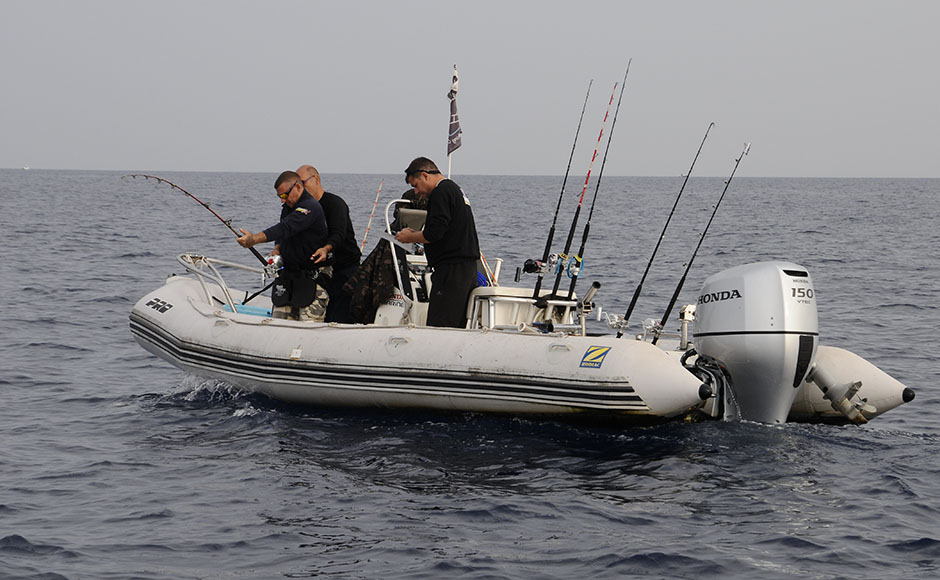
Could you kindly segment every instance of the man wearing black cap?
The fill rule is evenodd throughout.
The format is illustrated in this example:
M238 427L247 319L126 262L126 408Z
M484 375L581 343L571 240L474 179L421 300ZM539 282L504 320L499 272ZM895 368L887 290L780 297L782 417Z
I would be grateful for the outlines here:
M432 272L427 321L428 326L465 328L466 324L466 312L470 293L477 285L477 261L480 256L479 242L469 201L459 186L443 176L433 161L423 156L413 160L405 171L406 181L414 190L417 195L428 198L427 217L423 231L405 228L395 236L397 240L404 243L424 243L425 253Z

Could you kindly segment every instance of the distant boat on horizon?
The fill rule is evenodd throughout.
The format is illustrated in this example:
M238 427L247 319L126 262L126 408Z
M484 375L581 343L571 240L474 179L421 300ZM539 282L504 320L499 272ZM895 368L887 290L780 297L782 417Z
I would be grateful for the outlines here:
M24 171L25 170L29 170L30 168L28 164L27 164L23 166Z

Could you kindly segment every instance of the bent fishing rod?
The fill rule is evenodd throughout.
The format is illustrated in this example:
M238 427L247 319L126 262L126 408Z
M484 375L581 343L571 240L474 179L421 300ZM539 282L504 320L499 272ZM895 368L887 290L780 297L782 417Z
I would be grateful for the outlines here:
M734 167L716 204L709 220L699 239L698 243L690 258L685 270L672 296L658 327L663 328L667 322L670 314L676 302L699 249L726 193L741 161L748 154L751 143L746 143L741 154L736 160ZM653 338L651 343L655 345L658 341L660 335L656 334Z
M650 257L640 281L637 287L622 321L617 333L617 338L621 338L635 307L652 264L665 235L666 231L675 211L698 158L710 131L715 126L715 122L711 122L706 131L702 141L687 173L662 231Z
M586 242L588 238L593 214L610 146L614 132L619 111L632 58L628 61L617 105L600 170L598 176L587 222L583 231L580 249L578 253L574 258L577 264L568 292L567 299L570 300L573 298L575 286L577 282L583 262L583 257L586 247Z
M541 264L538 270L538 276L533 295L533 299L538 299L543 278L545 273L544 269L549 259L551 247L555 233L557 221L560 211L561 205L575 150L591 88L593 83L593 79L591 79L586 94L569 159L553 219L544 250Z
M587 188L591 173L597 154L598 148L604 134L604 129L609 115L609 111L618 85L616 82L613 88L594 150L582 190L579 202L575 212L567 238L564 250L559 256L559 261L567 260L567 255L570 250L583 202L585 192ZM560 284L563 268L559 267L555 280L551 295L556 295Z
M183 188L164 178L146 174L131 174L122 176L122 178L131 178L135 179L139 177L150 180L156 180L157 182L167 184L172 188L178 190L194 200L209 211L236 235L237 238L243 236L231 226L231 219L226 220L213 210L208 203L204 202ZM254 247L249 249L263 265L268 266L268 260L261 255Z

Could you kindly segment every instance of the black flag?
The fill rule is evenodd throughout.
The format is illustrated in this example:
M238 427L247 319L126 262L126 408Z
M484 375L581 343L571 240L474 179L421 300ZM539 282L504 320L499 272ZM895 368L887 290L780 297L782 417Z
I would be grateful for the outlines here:
M456 96L458 88L458 74L455 64L453 74L453 79L451 88L447 96L450 101L450 115L449 132L447 148L447 154L449 155L461 146L461 139L462 131L460 127L459 119L456 102Z

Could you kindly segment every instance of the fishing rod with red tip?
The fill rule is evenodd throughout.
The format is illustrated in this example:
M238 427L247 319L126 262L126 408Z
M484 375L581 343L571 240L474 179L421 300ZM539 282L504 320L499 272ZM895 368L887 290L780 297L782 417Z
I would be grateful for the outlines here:
M559 256L559 262L567 260L567 255L570 250L583 202L585 192L587 188L591 173L597 154L599 145L604 134L604 129L609 115L609 111L619 83L615 83L612 91L594 150L582 190L579 202L571 224L564 250ZM564 270L560 263L551 295L556 295L560 284L562 274Z
M194 200L201 205L211 213L238 237L243 236L231 226L231 219L226 220L213 210L208 203L204 202L183 188L168 180L160 177L146 174L130 174L122 176L122 178L131 178L135 179L139 177L145 179L152 180L169 185L172 188L178 190ZM262 264L267 266L270 262L264 257L254 248L248 248Z
M572 258L576 265L573 276L569 271L572 280L568 292L567 299L570 300L574 297L574 291L583 263L583 257L586 247L586 242L589 236L590 229L593 213L595 207L607 157L614 132L625 87L626 82L629 72L632 59L629 59L621 86L621 90L607 143L604 156L597 180L590 210L587 222L583 231L580 249L577 255Z
M746 142L744 148L741 154L736 160L734 167L727 181L720 197L714 208L710 218L698 241L697 245L688 262L685 270L673 294L662 318L659 324L660 330L664 327L682 289L695 258L711 224L726 193L741 161L748 154L751 144ZM660 335L656 334L653 338L651 343L655 345L658 341Z
M548 236L541 263L537 265L538 276L533 295L534 300L538 298L546 266L549 260L551 247L556 229L557 220L560 212L561 205L575 150L591 88L593 83L593 78L589 84L584 102L578 124L566 171L561 188L552 223Z

